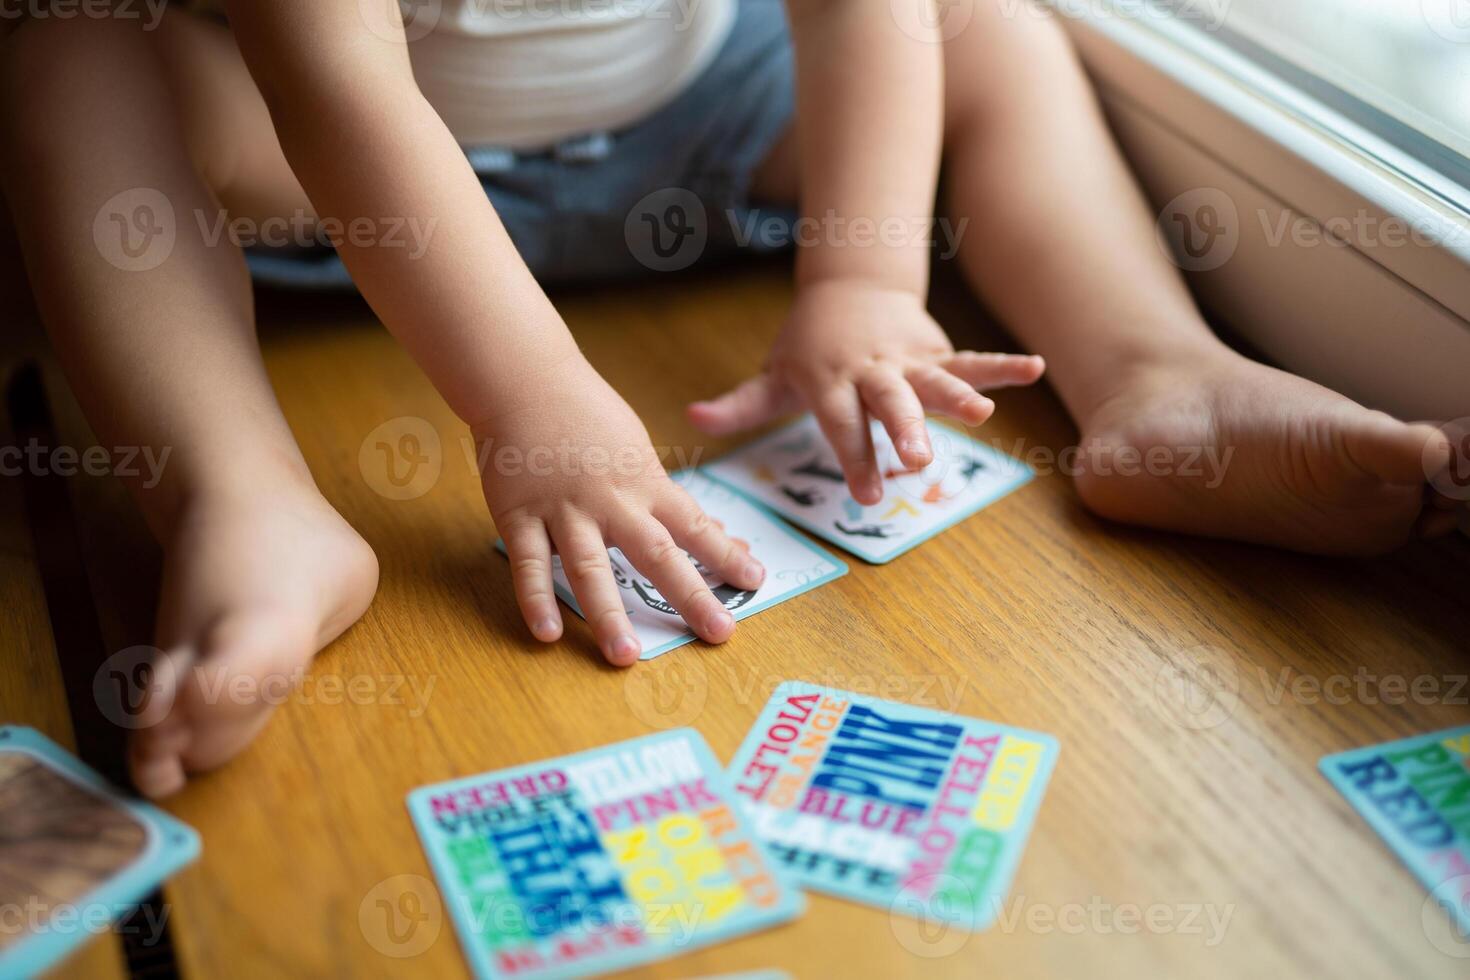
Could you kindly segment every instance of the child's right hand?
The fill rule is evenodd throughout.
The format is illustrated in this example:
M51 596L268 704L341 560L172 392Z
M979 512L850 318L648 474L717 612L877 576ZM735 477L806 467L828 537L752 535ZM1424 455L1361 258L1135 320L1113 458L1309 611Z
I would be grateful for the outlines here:
M532 393L511 410L474 424L485 497L510 558L517 601L531 632L542 641L554 641L562 635L562 622L552 583L551 558L555 549L582 611L608 661L629 666L642 653L611 570L607 549L616 545L703 640L718 644L733 634L734 620L685 553L689 552L719 580L742 589L757 589L765 576L764 568L722 530L665 472L641 422L623 399L579 355L555 369L554 377L537 379Z

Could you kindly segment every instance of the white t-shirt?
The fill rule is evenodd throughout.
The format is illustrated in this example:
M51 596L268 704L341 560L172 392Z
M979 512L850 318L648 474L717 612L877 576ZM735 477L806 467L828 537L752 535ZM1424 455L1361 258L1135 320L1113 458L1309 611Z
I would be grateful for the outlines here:
M401 0L414 74L421 90L461 144L541 150L569 137L627 127L672 100L707 66L725 40L733 22L737 0Z

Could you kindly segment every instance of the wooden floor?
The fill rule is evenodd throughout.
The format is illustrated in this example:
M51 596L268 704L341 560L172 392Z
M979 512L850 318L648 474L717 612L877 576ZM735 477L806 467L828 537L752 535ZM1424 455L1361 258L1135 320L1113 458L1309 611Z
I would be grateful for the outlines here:
M690 646L624 673L602 666L585 627L570 614L567 639L547 649L528 641L464 445L465 428L357 302L268 299L262 313L270 372L322 490L379 553L381 592L364 619L316 660L312 681L238 761L194 783L167 808L202 832L204 857L167 887L172 936L184 975L463 975L466 966L449 922L419 956L393 960L369 900L429 872L403 800L415 786L577 751L675 725L692 724L728 760L776 682L793 677L888 696L1055 734L1061 758L1000 923L980 935L926 935L875 910L816 895L799 923L653 966L642 976L681 977L778 967L797 977L925 975L963 977L1464 977L1465 963L1435 949L1421 920L1426 894L1316 771L1326 753L1467 722L1470 543L1461 538L1374 562L1329 561L1107 526L1082 511L1067 478L1050 474L887 567L853 564L849 576L749 619L725 647ZM558 297L587 354L645 419L657 444L719 454L681 419L685 401L722 390L756 368L789 299L782 268L766 268ZM107 651L148 642L158 554L112 481L73 479L70 493ZM30 549L2 480L5 668L0 674L0 708L66 741L66 715ZM360 464L359 449L377 425L407 415L437 431L441 472L431 490L411 501L380 495L382 471ZM980 433L1009 451L1066 447L1076 436L1053 394L1041 388L1001 394L997 418ZM935 311L963 346L1006 345L962 295L944 296ZM91 439L53 369L47 384L62 440ZM119 965L108 937L67 966L76 976ZM1423 703L1391 703L1400 683L1418 679ZM345 704L331 683L359 693Z

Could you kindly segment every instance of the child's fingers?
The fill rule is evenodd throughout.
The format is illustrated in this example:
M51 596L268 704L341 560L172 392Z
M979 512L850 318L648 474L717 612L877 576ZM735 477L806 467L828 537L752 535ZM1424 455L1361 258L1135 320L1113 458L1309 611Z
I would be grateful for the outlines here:
M642 648L624 609L620 592L613 578L607 550L599 528L588 520L575 518L553 529L553 537L562 560L562 565L585 619L592 628L600 648L610 663L621 666L630 665L638 659Z
M1041 357L1033 355L1016 355L962 351L942 363L942 367L975 389L984 390L1004 387L1029 385L1039 380L1045 371L1045 362Z
M869 412L883 424L903 464L912 469L924 468L934 459L924 419L924 408L911 386L895 369L879 368L868 372L859 379L858 388L863 403Z
M850 491L858 502L865 505L877 504L882 498L881 479L877 471L868 419L856 388L844 382L828 390L813 404L820 428L838 458Z
M759 588L765 577L765 569L745 548L704 512L689 494L675 484L670 484L668 493L655 504L652 515L667 528L677 543L688 551L718 579L737 588L752 590Z
M927 365L910 369L905 376L927 409L950 417L969 425L979 425L988 419L994 410L994 403L988 398L976 392L971 386L954 375L938 367Z
M768 373L762 372L715 399L691 403L687 413L691 423L707 434L715 436L729 435L764 424L793 409L790 393Z
M714 595L684 550L677 544L664 526L649 515L640 519L631 518L614 532L616 542L638 571L647 577L663 597L702 639L712 643L723 643L733 632L736 625L732 616Z
M534 636L545 643L560 639L563 627L553 587L550 540L543 522L532 517L508 523L503 532L507 554L511 564L514 590L523 617Z

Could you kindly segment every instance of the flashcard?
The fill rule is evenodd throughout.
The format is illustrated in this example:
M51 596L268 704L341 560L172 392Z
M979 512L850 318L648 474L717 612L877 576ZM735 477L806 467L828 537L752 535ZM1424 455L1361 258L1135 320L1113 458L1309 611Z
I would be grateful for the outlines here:
M731 537L745 542L767 570L766 579L756 591L745 591L721 583L696 562L713 592L738 621L848 573L847 565L773 518L769 512L696 471L685 470L672 476ZM622 593L624 607L644 649L640 659L648 660L695 640L695 635L647 578L638 572L617 547L608 551L614 578ZM559 556L553 556L553 583L559 598L580 616L582 612L563 569ZM504 553L503 540L496 545Z
M783 517L871 563L884 564L1029 482L1034 474L1028 465L946 426L926 421L935 459L920 472L904 469L882 425L872 422L873 441L884 490L883 500L872 506L861 506L848 491L838 462L813 416L809 415L702 468L704 472L779 512Z
M0 976L34 976L50 968L73 950L121 919L161 883L197 857L200 847L196 832L155 807L121 795L100 776L36 730L7 725L0 728L0 896L0 908L16 913L0 932Z
M739 811L724 774L702 737L692 729L677 729L570 756L423 788L409 795L408 806L475 974L480 977L561 977L616 970L660 959L794 919L805 907L801 894L782 879Z
M790 871L799 885L878 907L971 930L981 930L995 918L1018 864L1059 749L1051 736L799 682L778 686L729 768L735 789L774 860Z
M1470 725L1435 733L1330 755L1319 761L1321 770L1455 920L1462 935L1470 935Z

